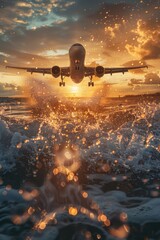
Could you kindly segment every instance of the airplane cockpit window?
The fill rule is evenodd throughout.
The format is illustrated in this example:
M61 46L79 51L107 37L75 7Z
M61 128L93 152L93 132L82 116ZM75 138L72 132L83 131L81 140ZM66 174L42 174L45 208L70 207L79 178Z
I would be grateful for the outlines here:
M79 68L80 60L77 60L76 58L75 63L75 70L79 70Z
M81 62L79 60L75 60L75 64L79 64Z

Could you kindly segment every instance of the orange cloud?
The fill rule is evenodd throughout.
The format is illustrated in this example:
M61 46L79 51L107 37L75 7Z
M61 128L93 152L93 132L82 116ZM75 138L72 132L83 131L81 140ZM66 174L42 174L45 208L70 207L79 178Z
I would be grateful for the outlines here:
M148 73L147 75L146 73L144 80L140 79L131 79L129 83L128 82L128 86L141 85L143 84L148 85L160 85L160 76L158 74L154 73Z
M116 33L120 28L121 24L115 23L113 27L109 26L110 27L105 27L105 33L108 33L112 39L116 37Z
M137 27L135 30L131 31L136 34L137 38L137 45L134 45L128 44L125 46L128 52L135 57L137 57L143 59L158 59L160 56L160 27L156 21L157 20L151 21L151 20L147 22L143 21L140 18L137 22Z

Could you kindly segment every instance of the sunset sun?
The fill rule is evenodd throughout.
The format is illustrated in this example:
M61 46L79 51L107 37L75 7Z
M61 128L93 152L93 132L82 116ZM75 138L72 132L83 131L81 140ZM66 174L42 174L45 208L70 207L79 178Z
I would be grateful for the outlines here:
M71 93L76 94L77 94L81 91L80 90L78 86L72 86L71 89Z

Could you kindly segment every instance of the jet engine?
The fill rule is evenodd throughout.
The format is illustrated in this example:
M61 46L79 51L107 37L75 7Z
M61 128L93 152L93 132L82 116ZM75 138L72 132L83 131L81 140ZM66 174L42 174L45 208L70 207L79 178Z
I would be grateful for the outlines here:
M59 66L53 66L52 69L52 76L56 78L58 78L60 76L61 72L61 70Z
M105 71L104 67L100 66L97 66L95 69L95 75L100 78L101 76L102 78L105 73Z

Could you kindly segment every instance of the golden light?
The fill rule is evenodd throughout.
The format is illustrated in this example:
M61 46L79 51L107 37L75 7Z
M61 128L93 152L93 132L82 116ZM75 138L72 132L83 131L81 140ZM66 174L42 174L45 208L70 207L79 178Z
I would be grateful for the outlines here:
M72 157L71 152L67 150L68 151L65 151L64 155L66 158L66 159L70 160Z
M88 197L88 193L86 192L82 192L82 194L83 198L87 198Z
M75 172L79 169L80 165L80 162L79 149L74 147L75 146L63 146L56 150L55 151L55 161L56 167L57 168L53 169L53 174L56 175L60 172L68 175L68 181L70 181L74 179L74 172Z
M98 217L98 221L106 222L107 221L107 217L103 214L100 214Z
M56 169L53 169L53 174L56 175L59 173L59 169L58 168L54 168Z
M70 207L69 210L69 214L73 216L76 216L78 213L78 209L74 207Z
M35 209L31 207L29 207L28 212L29 215L32 215L35 211Z
M118 228L112 228L110 229L110 233L112 236L120 238L120 239L125 238L129 235L130 229L128 225L123 225Z
M80 93L79 92L79 87L77 86L72 86L71 89L71 93L76 94Z
M68 175L67 179L68 181L72 181L74 177L74 173L70 172Z
M39 226L40 229L43 230L46 228L46 223L45 222L41 222Z

